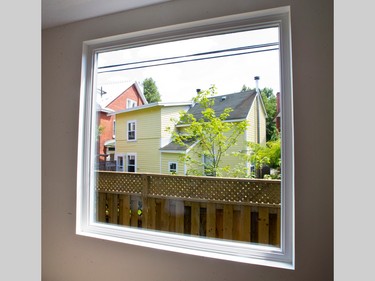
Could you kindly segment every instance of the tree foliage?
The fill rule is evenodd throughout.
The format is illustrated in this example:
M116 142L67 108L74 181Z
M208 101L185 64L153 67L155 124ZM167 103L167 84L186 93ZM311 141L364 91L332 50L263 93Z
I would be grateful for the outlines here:
M214 99L209 97L216 95L216 88L213 86L207 90L198 92L192 101L199 104L202 109L202 118L197 120L193 115L186 112L180 112L179 120L174 120L176 124L189 124L185 126L182 132L169 129L172 134L173 141L183 146L187 143L192 144L190 152L183 155L182 159L187 165L188 169L187 174L219 176L227 175L233 169L228 165L223 166L223 157L229 155L229 148L236 144L239 136L244 133L248 125L248 121L234 122L225 122L233 108L226 108L221 114L217 116L214 110ZM203 158L209 161L202 161Z
M161 101L161 97L155 82L152 78L146 78L143 82L142 84L143 86L144 95L148 103L160 102Z

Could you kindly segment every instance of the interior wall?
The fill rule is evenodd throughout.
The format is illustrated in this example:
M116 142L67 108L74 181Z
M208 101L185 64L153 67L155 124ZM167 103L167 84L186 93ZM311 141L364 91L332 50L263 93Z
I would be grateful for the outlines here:
M42 34L42 280L48 281L144 280L161 280L165 281L188 280L202 281L247 280L278 280L297 281L333 280L333 1L328 0L230 0L175 0L166 3L44 30ZM76 170L82 41L150 28L280 6L291 5L293 61L293 76L295 132L295 184L296 270L290 270L230 262L151 249L75 235L76 197Z

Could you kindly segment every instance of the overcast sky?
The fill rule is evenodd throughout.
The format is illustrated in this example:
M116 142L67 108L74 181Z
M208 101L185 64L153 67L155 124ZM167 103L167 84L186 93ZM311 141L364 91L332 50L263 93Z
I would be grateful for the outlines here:
M223 52L202 56L182 58L186 60L199 59L204 57L229 55L225 57L149 67L143 67L151 64L147 63L100 69L98 72L111 70L112 72L102 73L98 75L97 87L109 91L120 91L130 83L137 81L141 84L143 80L152 77L155 81L163 102L182 101L189 101L196 93L196 89L206 90L212 85L216 86L219 94L227 94L239 92L244 84L254 89L255 85L254 76L260 76L259 84L260 88L268 87L273 89L274 94L280 90L279 63L279 51L274 49L278 46L270 46L261 48L250 49L234 52ZM274 28L250 31L185 40L111 52L101 53L98 58L99 67L174 57L234 48L279 42L278 29ZM155 62L159 64L174 62L179 60L166 60ZM249 54L235 55L240 52L254 52ZM128 68L127 70L115 71L123 68ZM129 68L141 67L136 69Z

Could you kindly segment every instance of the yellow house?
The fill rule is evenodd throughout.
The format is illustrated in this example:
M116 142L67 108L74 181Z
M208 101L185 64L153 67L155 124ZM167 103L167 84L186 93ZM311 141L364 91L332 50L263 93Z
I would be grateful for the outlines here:
M198 148L197 142L193 142L183 146L173 142L171 133L166 128L175 126L173 119L178 119L180 111L186 111L191 114L198 120L202 115L200 105L191 102L179 103L163 103L159 102L121 111L115 112L116 116L116 149L117 171L172 174L184 175L188 174L189 169L180 156L188 154L203 163L207 159L197 159L197 155L192 152ZM240 122L247 119L249 124L244 134L239 137L236 144L231 147L229 152L249 153L246 143L251 142L266 144L266 113L261 96L255 91L255 90L212 97L214 101L213 108L217 116L230 106L233 110L225 122ZM241 165L250 172L251 164L246 162L241 163L237 157L227 155L223 158L222 162L229 166ZM176 125L176 131L181 132L186 125Z
M167 127L173 126L172 118L178 118L180 111L189 109L192 102L172 103L166 103L158 102L132 108L111 113L116 115L116 135L115 140L116 144L115 157L117 167L117 171L149 173L161 173L161 153L159 149L167 144L171 141L171 134L166 131Z

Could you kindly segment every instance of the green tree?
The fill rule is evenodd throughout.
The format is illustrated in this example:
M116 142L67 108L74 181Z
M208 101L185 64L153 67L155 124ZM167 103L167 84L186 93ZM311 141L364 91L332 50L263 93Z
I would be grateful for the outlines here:
M265 87L261 90L261 94L264 105L267 113L266 124L266 140L268 141L275 140L279 138L279 133L276 127L276 123L275 120L277 112L277 104L276 97L273 93L273 89ZM250 88L245 85L244 84L241 90L241 91L256 90Z
M197 120L193 115L186 112L181 112L178 120L174 120L176 124L190 124L181 132L168 128L172 135L173 141L183 146L187 144L194 144L191 148L190 152L181 156L183 161L187 164L188 170L188 174L199 175L209 175L217 177L230 174L232 168L228 165L224 166L222 160L224 156L229 155L228 151L230 147L236 144L237 140L245 131L248 125L248 121L234 122L225 122L233 108L226 108L221 114L217 116L214 108L214 99L209 97L216 95L216 89L213 85L209 90L201 91L193 98L193 102L198 103L202 109L202 118ZM201 161L202 158L208 161Z
M161 101L161 97L155 82L152 78L146 78L143 82L142 84L143 86L144 95L148 103L160 102Z
M249 147L251 152L250 156L247 156L247 160L254 164L255 168L258 172L258 177L262 178L263 177L262 173L262 169L264 165L268 165L270 168L274 168L280 172L281 162L281 142L279 137L278 139L273 141L269 141L264 145L259 144L255 143L249 143Z

